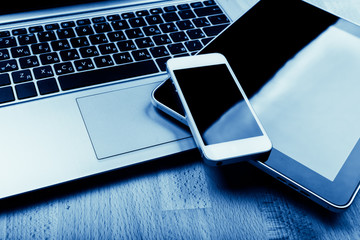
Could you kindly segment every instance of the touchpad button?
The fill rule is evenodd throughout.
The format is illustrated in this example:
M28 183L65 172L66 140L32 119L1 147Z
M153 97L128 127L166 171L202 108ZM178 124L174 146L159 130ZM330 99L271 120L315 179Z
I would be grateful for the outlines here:
M79 98L77 100L81 113L98 159L102 159L113 156L142 149L190 137L190 133L185 129L173 123L159 115L151 104L150 100L151 92L159 83L147 85L115 91Z

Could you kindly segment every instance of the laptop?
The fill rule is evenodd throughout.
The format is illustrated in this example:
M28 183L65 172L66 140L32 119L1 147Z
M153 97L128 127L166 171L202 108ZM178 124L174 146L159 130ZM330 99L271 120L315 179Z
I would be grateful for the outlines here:
M83 0L72 1L57 0L53 1L10 2L1 8L0 27L0 137L1 154L0 183L0 199L15 195L163 157L194 148L194 144L189 132L183 128L160 116L151 103L150 95L154 88L167 78L165 71L165 62L172 57L194 54L228 26L234 19L229 10L236 13L236 2L207 0L183 1L162 0L144 1L109 1Z

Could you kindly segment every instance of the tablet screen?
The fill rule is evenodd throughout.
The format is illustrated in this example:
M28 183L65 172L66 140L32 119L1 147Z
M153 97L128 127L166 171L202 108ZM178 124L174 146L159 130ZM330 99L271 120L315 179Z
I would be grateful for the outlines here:
M360 69L360 38L340 28L345 24L342 19L327 29L282 67L275 75L252 99L252 103L271 139L278 150L330 180L333 181L342 167L360 137L360 108L356 105L360 104L360 87L359 83Z
M301 1L293 0L263 0L255 7L204 49L201 53L219 52L225 55L228 60L273 143L274 148L311 170L331 181L335 179L360 137L360 111L358 105L360 101L360 37L359 27L335 16Z
M300 0L261 0L240 18L206 46L200 53L221 53L226 57L271 140L273 144L273 150L265 163L255 162L255 165L286 182L291 180L320 202L343 208L349 205L359 189L360 177L360 80L360 26L354 24ZM160 102L178 112L175 119L183 119L180 105L170 83L166 81L157 91Z

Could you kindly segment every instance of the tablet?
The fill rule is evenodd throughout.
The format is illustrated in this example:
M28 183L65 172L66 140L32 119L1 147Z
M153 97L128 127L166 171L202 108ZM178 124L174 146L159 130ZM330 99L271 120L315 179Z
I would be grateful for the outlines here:
M350 205L359 189L360 173L360 80L360 27L354 24L300 0L262 0L252 8L203 49L200 53L219 52L226 56L254 109L273 143L274 148L267 162L252 162L258 167L325 207L334 211L345 209ZM170 115L185 123L180 105L169 81L166 81L153 92L153 100L155 105Z

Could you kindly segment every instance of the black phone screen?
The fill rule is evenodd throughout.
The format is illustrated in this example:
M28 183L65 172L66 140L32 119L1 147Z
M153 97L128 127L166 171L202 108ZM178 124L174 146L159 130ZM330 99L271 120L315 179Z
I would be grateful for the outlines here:
M205 145L208 145L225 142L243 139L252 137L261 136L262 132L257 123L242 94L225 64L217 64L217 65L197 67L178 70L174 70L174 74L180 87L195 122Z

